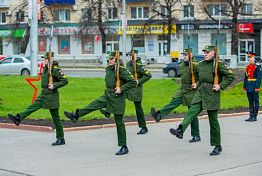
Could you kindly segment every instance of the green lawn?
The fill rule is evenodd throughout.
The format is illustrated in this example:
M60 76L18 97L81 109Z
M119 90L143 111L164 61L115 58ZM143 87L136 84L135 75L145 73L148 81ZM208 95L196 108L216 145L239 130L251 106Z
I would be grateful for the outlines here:
M65 118L63 114L64 110L72 111L76 108L80 108L83 107L104 93L105 84L103 78L69 78L69 83L67 86L60 89L60 114L62 119ZM9 113L16 113L22 111L30 104L33 93L33 89L29 85L24 79L24 77L18 76L0 76L1 89L0 98L0 116L5 116ZM152 79L144 85L144 94L143 105L145 114L149 114L151 105L159 109L169 102L171 98L175 93L179 86L174 79ZM242 83L239 83L232 88L228 89L222 93L222 109L227 109L241 107L246 107L248 106L246 95L242 90ZM39 109L40 110L30 115L31 116L28 118L51 119L50 115L48 110ZM127 101L126 111L126 115L135 115L134 107L132 102ZM82 118L82 119L103 118L99 111L96 111ZM188 109L184 107L179 107L175 112L184 112ZM40 82L37 82L36 86L40 87Z

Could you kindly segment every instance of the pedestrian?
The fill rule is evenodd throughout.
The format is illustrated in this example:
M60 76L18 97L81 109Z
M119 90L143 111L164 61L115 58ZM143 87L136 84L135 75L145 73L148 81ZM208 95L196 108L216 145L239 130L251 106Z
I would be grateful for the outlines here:
M197 66L197 62L194 61L194 57L190 55L192 50L191 48L185 48L181 54L183 55L183 62L179 65L179 69L181 76L181 84L180 89L167 105L165 105L162 109L158 110L156 110L153 106L151 109L151 114L154 118L156 122L160 122L159 121L173 110L181 105L190 108L191 102L196 92L196 83L198 80ZM188 141L192 143L197 142L201 141L199 129L199 122L198 117L197 117L192 120L191 125L191 133L192 139ZM192 69L191 65L192 63L193 67ZM192 59L192 61L189 60Z
M220 128L218 118L218 110L220 107L220 90L224 90L234 79L234 76L231 70L226 67L218 58L217 50L216 46L208 45L203 49L205 59L203 61L199 62L198 66L199 80L197 84L197 90L191 103L191 107L186 114L182 122L177 129L171 128L170 133L174 135L181 140L183 138L183 134L188 126L197 116L202 110L207 110L209 120L210 128L210 140L211 146L215 146L213 150L210 154L211 156L215 155L219 155L222 151L221 140Z
M254 52L247 52L249 63L246 67L246 70L244 78L244 83L243 88L246 92L249 104L249 118L244 121L252 122L257 121L257 117L259 108L259 93L261 81L261 66L256 63L255 60L255 56L256 56Z
M68 84L68 80L61 69L60 68L57 61L54 61L50 60L49 53L44 54L44 65L43 71L41 77L41 89L42 87L41 93L35 100L32 104L27 107L26 110L16 115L8 114L8 118L16 125L17 125L18 127L22 120L23 120L32 113L40 109L41 108L45 109L49 109L55 126L56 132L56 139L57 139L53 144L52 142L52 146L64 145L65 143L64 135L63 126L60 119L59 112L60 103L59 100L59 93L58 89ZM50 78L54 81L52 82L49 81ZM50 71L51 67L52 68L51 73ZM50 76L50 72L51 74L51 78Z
M106 70L105 81L106 85L106 89L104 94L83 108L79 109L76 109L74 113L71 113L67 111L64 112L65 116L71 120L76 122L79 118L96 110L99 110L105 107L107 112L114 114L114 117L117 129L118 144L121 148L115 155L123 155L129 152L127 145L126 138L126 132L125 125L123 119L125 108L125 100L126 92L130 89L136 86L136 82L134 78L130 72L124 67L117 64L116 56L115 58L116 52L111 52L109 56L109 64ZM117 80L120 79L120 86L118 86ZM119 75L118 73L117 68L119 68Z

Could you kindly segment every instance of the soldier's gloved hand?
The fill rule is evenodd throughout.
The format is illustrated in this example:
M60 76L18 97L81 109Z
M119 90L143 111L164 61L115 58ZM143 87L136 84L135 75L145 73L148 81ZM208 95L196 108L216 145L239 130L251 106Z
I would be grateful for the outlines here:
M48 89L53 90L54 87L53 84L48 84Z
M137 80L136 79L137 85L139 85L139 81Z
M197 88L197 84L195 83L191 85L192 90L193 89L196 89Z
M115 94L121 94L121 90L120 87L116 87L115 90Z
M219 91L220 89L220 85L218 83L217 85L213 85L213 90L215 91Z

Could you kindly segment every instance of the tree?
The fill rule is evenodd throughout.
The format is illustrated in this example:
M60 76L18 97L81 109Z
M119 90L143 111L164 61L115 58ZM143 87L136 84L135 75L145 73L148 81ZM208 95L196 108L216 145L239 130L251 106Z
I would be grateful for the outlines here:
M176 15L175 17L174 12L179 11L179 8L181 4L181 0L156 0L153 2L152 9L152 15L148 21L147 20L146 25L149 25L155 22L162 24L163 26L167 26L167 52L169 55L170 51L171 45L171 40L172 28L175 23L177 20ZM163 27L163 31L164 33L164 29ZM153 0L148 0L151 1Z
M112 0L86 0L86 5L83 11L82 10L82 15L80 21L80 28L79 35L82 37L86 35L86 31L87 31L92 27L98 27L99 31L101 35L102 47L102 53L106 53L106 31L109 27L105 24L108 18L108 9L111 9L113 14L117 13L117 5L115 4L119 4L119 2Z

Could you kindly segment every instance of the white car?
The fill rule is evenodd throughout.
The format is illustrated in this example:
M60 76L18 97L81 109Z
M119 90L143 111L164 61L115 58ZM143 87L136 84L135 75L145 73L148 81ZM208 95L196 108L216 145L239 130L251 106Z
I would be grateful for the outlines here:
M9 56L4 59L0 61L0 74L3 75L21 75L26 76L30 75L30 60L23 56L17 55L11 55L13 56Z

